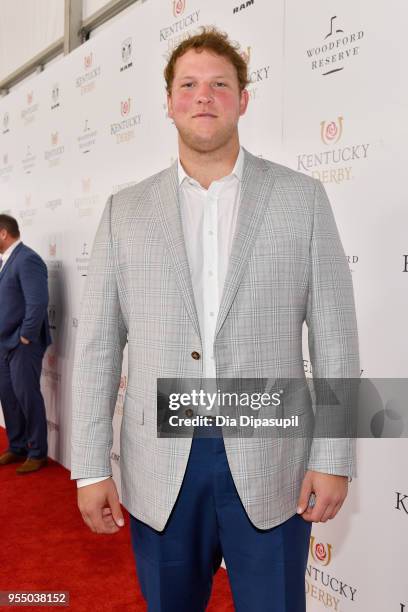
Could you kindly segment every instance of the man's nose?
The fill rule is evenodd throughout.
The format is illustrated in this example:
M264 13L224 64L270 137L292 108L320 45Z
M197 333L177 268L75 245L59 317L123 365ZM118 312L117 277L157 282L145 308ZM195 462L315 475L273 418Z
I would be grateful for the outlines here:
M200 103L208 103L212 102L214 98L212 89L210 85L206 84L202 83L204 84L200 84L197 90L197 94L196 101Z

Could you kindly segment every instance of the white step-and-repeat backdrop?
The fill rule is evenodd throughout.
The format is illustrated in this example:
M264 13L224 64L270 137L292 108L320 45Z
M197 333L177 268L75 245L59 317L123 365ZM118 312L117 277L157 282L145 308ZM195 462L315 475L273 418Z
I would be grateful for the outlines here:
M50 455L68 468L70 451L71 375L78 315L94 234L108 195L170 165L177 155L175 128L166 115L166 98L162 73L169 50L202 25L215 24L240 43L250 65L250 105L240 127L241 143L252 152L321 179L329 194L353 275L358 313L363 377L406 377L408 369L407 337L408 225L407 189L408 83L405 64L408 5L398 1L343 0L302 2L294 0L261 0L210 2L195 0L147 0L42 74L0 100L0 210L18 218L24 242L38 251L48 264L50 296L49 316L54 342L45 355L42 383L47 409ZM347 503L336 520L313 528L306 582L309 611L408 612L407 552L408 548L408 441L371 439L358 441L358 478L352 483ZM115 437L112 458L115 479L119 483L120 462L118 436L127 378L126 354L115 417ZM310 364L305 352L305 371L310 375Z

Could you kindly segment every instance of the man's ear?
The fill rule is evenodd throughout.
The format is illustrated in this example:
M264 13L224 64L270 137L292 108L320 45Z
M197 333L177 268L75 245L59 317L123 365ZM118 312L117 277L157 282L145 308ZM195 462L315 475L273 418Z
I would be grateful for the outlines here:
M171 94L167 93L167 102L168 116L171 118L173 118L173 114L172 101Z
M240 104L240 116L244 115L247 109L248 104L249 100L249 94L247 90L248 89L243 89L241 93Z

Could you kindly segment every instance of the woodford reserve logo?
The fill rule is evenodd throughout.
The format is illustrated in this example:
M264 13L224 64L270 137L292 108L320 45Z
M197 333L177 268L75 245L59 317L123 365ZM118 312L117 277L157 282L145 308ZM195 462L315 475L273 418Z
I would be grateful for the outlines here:
M77 137L77 142L79 150L82 154L86 154L91 152L96 143L97 138L98 134L98 130L89 128L89 121L86 117L82 126L82 131Z
M324 569L331 563L333 546L330 544L317 541L314 536L311 535L309 551L312 563L307 565L306 574L305 587L307 596L315 600L323 605L325 609L331 609L337 612L340 612L340 602L345 600L355 602L357 589L349 585Z
M316 46L309 47L306 51L307 58L310 62L312 71L318 72L323 76L327 76L342 71L347 63L360 54L360 43L364 36L364 30L348 31L344 29L344 25L338 21L337 15L331 17L322 41Z
M319 152L305 153L297 155L297 170L304 172L310 173L312 177L318 179L323 183L333 183L338 184L343 182L352 180L353 177L352 172L357 163L368 158L369 143L340 146L337 148L327 148ZM338 116L336 120L324 121L320 122L320 139L323 144L330 147L340 142L343 138L344 126L344 117Z
M89 261L90 258L89 253L88 242L83 242L80 254L75 258L76 266L78 272L81 277L87 277L88 273Z

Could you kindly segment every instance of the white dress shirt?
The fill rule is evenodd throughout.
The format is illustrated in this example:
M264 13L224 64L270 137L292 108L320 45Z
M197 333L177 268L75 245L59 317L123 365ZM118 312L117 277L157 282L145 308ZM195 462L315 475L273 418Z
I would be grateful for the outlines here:
M17 239L13 244L11 244L2 255L0 253L0 259L2 263L0 267L0 271L3 268L12 253L17 246L21 243L21 239Z
M203 377L215 379L216 375L213 347L216 323L226 275L236 223L240 198L244 155L241 147L236 162L231 174L211 183L207 191L194 179L187 175L178 158L178 177L181 218L194 295L202 339ZM78 487L96 483L109 477L84 478L76 480ZM205 410L198 413L205 414Z

